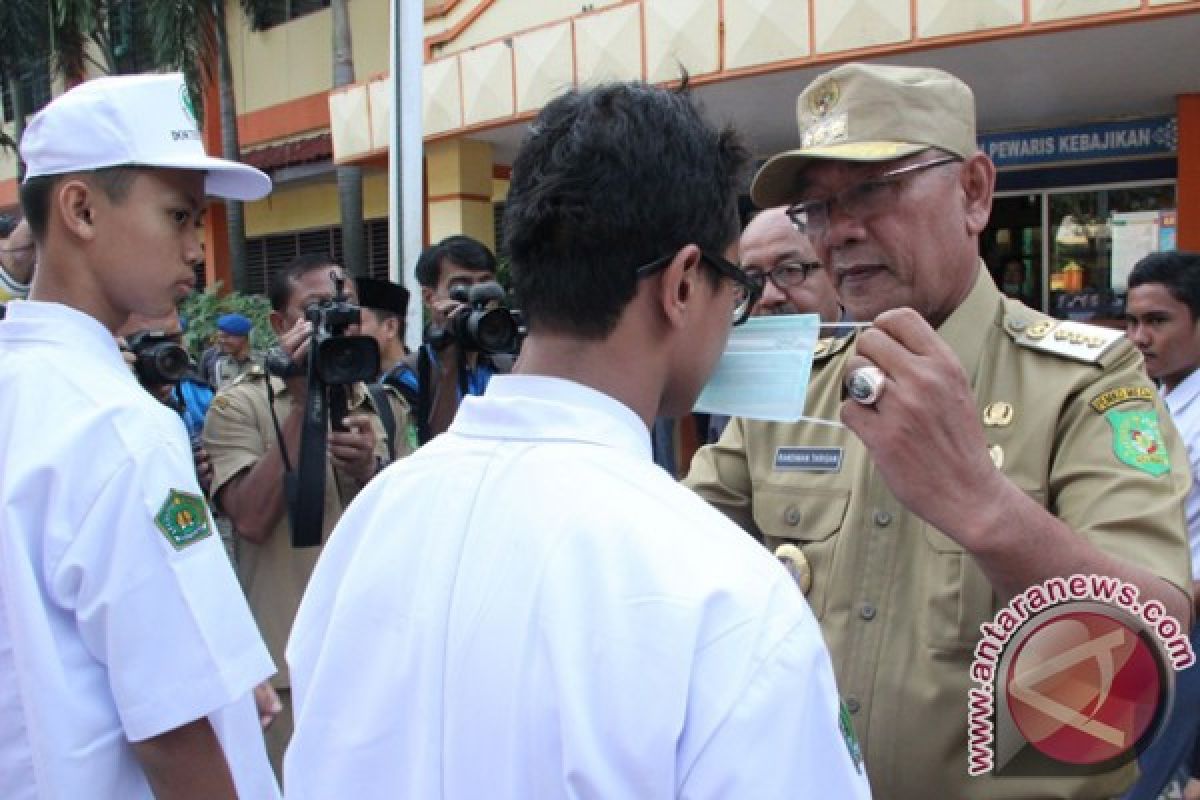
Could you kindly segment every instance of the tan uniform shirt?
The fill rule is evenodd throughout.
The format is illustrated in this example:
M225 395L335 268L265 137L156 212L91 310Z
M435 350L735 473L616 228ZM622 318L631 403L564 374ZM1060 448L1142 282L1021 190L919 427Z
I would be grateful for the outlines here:
M293 548L286 510L265 542L260 544L237 538L237 572L252 611L278 671L272 682L277 689L290 687L284 653L292 623L321 547ZM272 420L263 370L256 367L215 397L205 421L203 441L213 466L212 495L216 499L221 488L242 471L251 468L278 439ZM323 538L331 532L345 507L362 486L330 465L326 472ZM388 456L383 427L370 405L364 387L355 384L348 395L349 411L371 413L377 441L376 455L385 462ZM389 392L397 425L395 446L397 458L412 452L404 435L409 411L401 398ZM283 380L271 376L275 400L275 410L281 425L291 410L292 399ZM294 468L299 453L288 454Z
M1134 776L1133 767L1085 778L969 778L967 733L969 670L980 629L1002 605L979 567L958 544L902 507L875 471L860 441L849 430L803 422L790 424L733 419L719 442L698 452L685 482L762 538L771 550L786 542L800 547L812 570L808 598L832 653L839 687L861 741L873 789L880 799L1116 797ZM1149 569L1187 592L1190 578L1182 506L1190 481L1185 450L1156 395L1119 404L1120 410L1156 410L1170 460L1170 472L1156 476L1122 462L1115 455L1113 425L1089 403L1111 388L1151 388L1137 351L1123 338L1104 349L1097 342L1106 332L1076 323L1060 324L1000 295L983 269L971 294L938 331L959 358L971 382L992 454L1010 480L1101 550ZM805 415L836 421L842 398L841 379L853 346L843 339L829 347L813 372ZM823 448L824 471L801 471L804 448ZM1082 342L1056 336L1055 328L1082 334ZM1073 358L1047 351L1053 347L1069 351Z
M213 388L219 390L229 387L236 379L256 368L261 368L263 359L258 353L252 353L245 360L239 361L227 354L219 355L213 367Z

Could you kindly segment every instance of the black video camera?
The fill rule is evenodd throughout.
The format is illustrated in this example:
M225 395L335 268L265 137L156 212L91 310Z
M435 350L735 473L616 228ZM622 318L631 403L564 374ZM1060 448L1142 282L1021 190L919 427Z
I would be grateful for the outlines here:
M378 377L380 357L376 341L372 337L344 333L348 327L361 322L361 308L350 302L344 291L344 279L336 274L332 275L335 285L335 296L331 299L310 304L305 310L305 318L312 323L314 333L309 352L315 354L315 376L326 386L343 386L361 381L370 383ZM284 378L305 374L307 366L293 362L281 348L274 348L267 354L266 367L271 373Z
M505 305L507 295L503 287L492 280L469 287L457 286L450 289L450 298L468 306L448 319L444 330L436 331L431 334L431 341L436 349L452 341L457 342L462 351L472 351L495 355L517 353L524 333L520 312L509 308Z
M146 386L155 386L167 384L176 384L184 378L190 367L190 359L185 349L175 341L173 337L161 331L148 330L135 333L127 338L127 346L135 357L134 370L140 382Z
M347 385L359 382L373 382L379 374L380 357L377 343L372 337L346 334L346 328L361 322L361 309L349 301L345 291L345 280L335 271L330 274L336 290L332 299L311 304L305 310L305 317L312 325L313 333L306 365L297 365L280 350L267 359L267 370L282 377L307 373L307 394L298 465L294 473L285 459L288 509L294 547L318 546L321 542L324 513L328 425L339 431L346 430L344 420L348 411Z

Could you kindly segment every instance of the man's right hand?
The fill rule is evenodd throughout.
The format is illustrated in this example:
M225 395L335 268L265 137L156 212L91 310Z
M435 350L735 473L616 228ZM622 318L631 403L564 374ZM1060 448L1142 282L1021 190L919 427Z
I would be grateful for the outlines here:
M308 319L301 318L288 330L279 336L279 346L295 365L305 365L310 350L313 330L312 324ZM301 374L285 379L289 392L297 403L306 398L307 390L307 370L303 370Z

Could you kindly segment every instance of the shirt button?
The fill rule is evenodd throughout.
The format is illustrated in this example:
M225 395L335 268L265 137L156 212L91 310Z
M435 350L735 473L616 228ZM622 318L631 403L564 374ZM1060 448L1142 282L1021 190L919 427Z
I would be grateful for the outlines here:
M860 704L856 697L852 696L848 696L845 700L845 706L849 713L856 714L860 709Z
M868 621L874 619L877 612L876 608L871 603L864 603L860 609L860 614L861 618Z
M879 527L887 527L892 522L892 516L889 512L882 510L874 512L874 523Z
M784 519L787 524L791 526L798 526L801 520L801 513L798 507L794 505L790 505L784 512Z

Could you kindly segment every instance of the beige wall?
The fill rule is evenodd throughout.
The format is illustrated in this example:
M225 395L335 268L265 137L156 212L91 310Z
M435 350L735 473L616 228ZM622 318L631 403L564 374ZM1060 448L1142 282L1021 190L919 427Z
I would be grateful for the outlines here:
M257 237L287 231L331 226L341 224L336 188L331 173L328 181L277 187L266 199L245 205L246 233L248 237ZM383 169L363 172L363 217L367 220L387 215L387 174Z
M235 89L239 114L271 107L298 98L329 90L332 85L332 30L331 13L328 8L261 32L251 32L242 25L231 25L230 43ZM388 71L388 35L390 23L387 0L349 0L356 81L361 81ZM227 0L227 14L233 19L242 16L236 0Z

